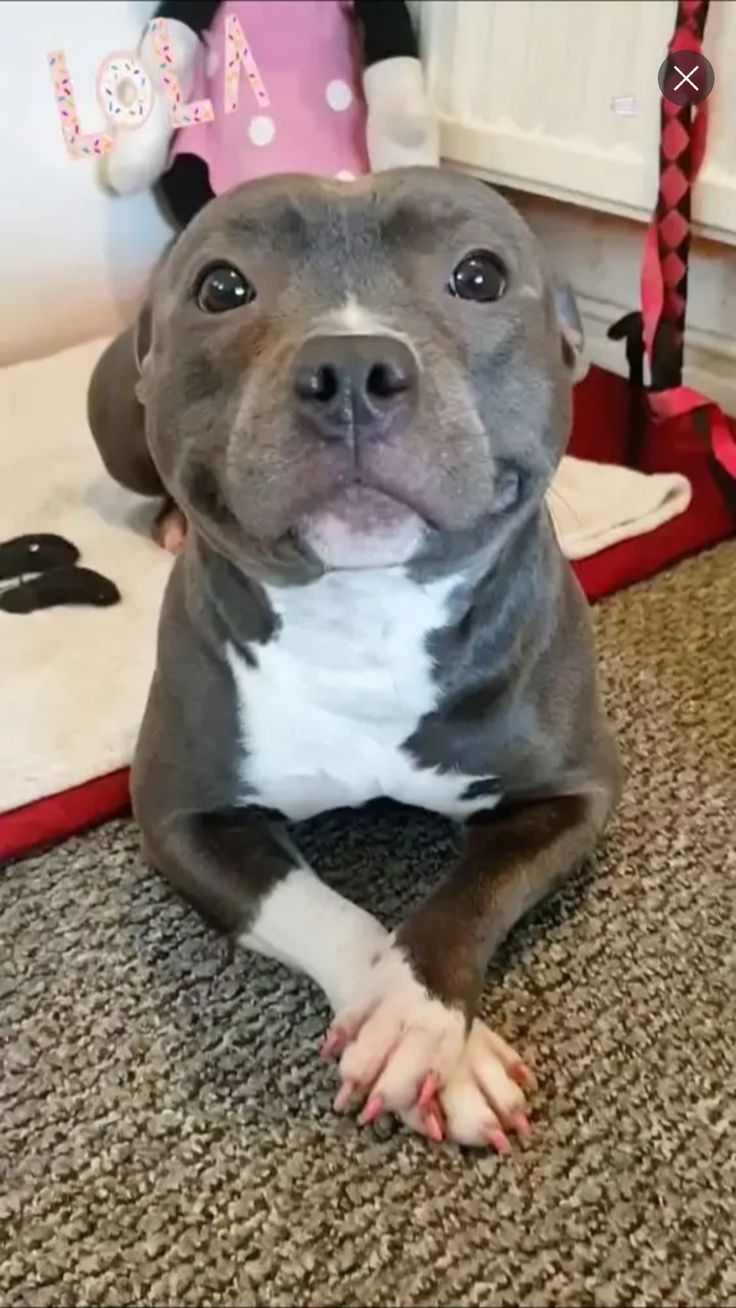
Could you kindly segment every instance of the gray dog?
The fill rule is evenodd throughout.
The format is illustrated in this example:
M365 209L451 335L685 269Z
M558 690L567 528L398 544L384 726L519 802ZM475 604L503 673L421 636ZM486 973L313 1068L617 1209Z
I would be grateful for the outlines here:
M335 1014L322 1052L340 1056L339 1110L360 1102L362 1122L389 1111L429 1137L509 1150L508 1131L525 1136L531 1073L507 1044L474 1016L487 963L518 919L563 882L591 851L620 795L618 755L599 704L588 609L552 531L544 498L568 437L574 357L537 244L513 208L483 184L430 169L410 169L346 184L291 176L250 183L208 205L179 239L160 269L137 328L116 340L99 362L90 389L90 422L107 467L122 483L150 494L167 491L187 514L188 540L174 566L160 621L157 665L133 767L132 798L147 857L187 899L238 943L302 970L321 986ZM392 932L319 880L281 827L326 810L363 805L379 796L434 811L464 824L464 851L435 890Z

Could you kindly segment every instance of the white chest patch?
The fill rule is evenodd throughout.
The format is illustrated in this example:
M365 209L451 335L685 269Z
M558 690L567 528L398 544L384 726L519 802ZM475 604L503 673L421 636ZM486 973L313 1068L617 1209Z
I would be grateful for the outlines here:
M236 685L243 755L240 770L244 799L254 788L259 804L280 810L293 821L335 808L359 806L375 798L388 798L460 819L489 804L488 798L463 800L463 792L478 777L421 767L402 746L438 701L426 636L446 623L448 599L458 582L452 578L420 586L400 570L332 572L307 587L267 588L268 598L281 623L275 637L257 649L258 667L249 667L233 645L227 652Z

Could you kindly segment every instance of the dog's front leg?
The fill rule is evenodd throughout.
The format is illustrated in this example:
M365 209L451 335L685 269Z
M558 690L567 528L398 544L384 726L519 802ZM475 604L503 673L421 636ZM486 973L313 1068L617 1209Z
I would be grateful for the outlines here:
M474 1017L488 961L517 920L560 884L589 854L611 806L612 794L605 788L588 794L561 796L507 807L502 813L486 815L469 826L466 851L448 877L406 920L374 965L372 981L361 1001L337 1016L338 1031L343 1033L342 1077L349 1088L358 1084L369 1093L368 1118L388 1108L416 1127L422 1120L416 1101L425 1109L441 1104L440 1127L449 1137L465 1144L489 1144L504 1152L509 1149L507 1131L528 1132L523 1090L533 1084L532 1074L508 1045Z
M320 881L278 826L272 824L260 812L246 808L200 813L178 811L154 820L138 807L147 858L209 922L226 932L236 944L275 959L307 975L320 986L335 1012L353 1001L356 989L362 986L372 962L388 940L388 933L374 917Z
M417 1011L406 1004L412 997L420 1003L425 1017L435 1016L435 1034L440 1034L446 1015L443 1004L429 998L414 978L386 929L371 915L329 887L309 867L281 829L250 808L199 813L181 811L153 817L144 802L136 804L136 814L143 833L145 856L182 896L237 945L271 957L310 977L323 991L336 1017L321 1050L325 1058L340 1051L346 1041L345 1028L379 1007L389 982L391 1014L401 1023ZM440 1138L439 1116L435 1104L417 1105L421 1085L417 1080L404 1107L404 1116L417 1131L434 1138ZM377 1063L371 1061L353 1081L344 1074L334 1106L340 1112L365 1095L385 1060L385 1050ZM453 1009L443 1044L449 1067L457 1061L465 1041L464 1017ZM365 1120L373 1115L369 1106Z

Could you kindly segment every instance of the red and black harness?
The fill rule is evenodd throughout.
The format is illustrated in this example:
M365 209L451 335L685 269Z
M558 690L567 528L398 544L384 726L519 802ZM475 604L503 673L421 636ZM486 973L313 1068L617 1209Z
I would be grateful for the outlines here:
M691 194L703 161L706 146L708 102L678 106L662 95L659 161L659 189L655 211L646 236L641 273L641 309L624 317L608 331L612 339L625 339L631 389L629 462L635 467L641 465L644 443L653 425L662 437L664 424L688 416L694 432L706 446L712 473L730 510L736 514L736 440L730 423L718 405L682 382L691 230ZM700 52L710 0L679 0L674 32L667 51L671 56L685 50ZM644 385L644 360L649 366L650 385Z

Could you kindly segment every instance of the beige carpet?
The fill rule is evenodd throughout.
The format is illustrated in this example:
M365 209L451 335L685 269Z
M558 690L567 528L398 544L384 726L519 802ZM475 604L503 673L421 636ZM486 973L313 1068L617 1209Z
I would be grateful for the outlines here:
M541 1075L532 1146L507 1161L435 1147L386 1128L358 1130L329 1112L333 1073L315 1056L326 1013L310 986L273 965L243 958L230 966L224 945L140 866L134 829L122 822L6 870L1 885L0 1294L5 1305L724 1305L736 1303L736 954L734 948L736 797L736 543L606 602L596 614L606 694L619 728L630 775L627 797L596 863L572 890L519 930L489 980L484 1005L493 1022L533 1059ZM449 828L420 815L398 813L314 824L305 843L320 867L391 921L449 854Z

